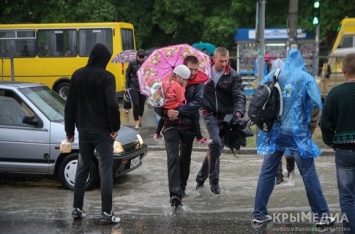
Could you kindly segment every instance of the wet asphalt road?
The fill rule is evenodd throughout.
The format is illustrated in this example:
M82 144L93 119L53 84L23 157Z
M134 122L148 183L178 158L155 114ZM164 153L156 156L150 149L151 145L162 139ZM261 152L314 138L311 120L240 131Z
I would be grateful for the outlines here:
M306 220L300 220L296 222L281 218L284 216L293 217L310 211L301 178L298 172L291 178L286 178L284 183L276 186L269 202L269 212L275 216L275 222L261 227L252 227L251 222L251 214L253 207L255 190L262 159L258 156L245 154L237 158L230 154L223 155L221 162L220 195L213 194L207 184L201 189L196 191L194 179L204 156L204 152L194 151L191 167L191 174L187 187L187 196L183 201L183 210L174 213L169 204L165 151L152 151L148 153L140 168L114 181L113 206L114 211L123 221L118 225L104 225L96 221L101 211L100 193L98 189L86 192L84 208L87 213L87 217L81 221L74 221L70 216L72 208L73 192L62 188L59 182L49 178L45 179L35 178L2 178L0 182L0 233L316 233L313 223ZM331 212L335 214L339 213L338 195L336 187L333 156L324 156L316 160L317 168L323 189ZM334 228L324 233L340 233L341 224L337 223ZM303 231L284 232L292 228Z
M121 223L114 225L100 224L97 219L101 211L100 193L99 189L86 192L84 208L88 216L82 220L74 221L71 217L73 194L72 190L65 190L60 183L51 178L0 177L0 233L151 233L341 233L341 222L327 229L316 229L313 223L303 218L291 219L310 212L302 181L298 171L291 178L286 178L284 183L276 186L270 199L268 207L274 221L260 227L253 227L251 223L251 213L253 208L256 185L262 161L262 157L255 155L253 149L245 150L236 158L226 150L221 159L221 172L220 179L221 195L216 195L211 192L208 183L201 189L196 191L194 179L200 167L205 154L206 145L195 144L191 165L191 172L186 191L188 195L183 201L183 209L177 212L173 212L169 205L169 201L166 162L166 156L163 139L156 140L151 138L154 132L154 117L148 108L144 124L139 131L150 148L148 155L144 158L142 166L136 170L115 180L113 196L113 208L117 216L122 219ZM336 185L334 156L330 153L316 159L316 165L325 196L331 212L335 215L339 215L338 193ZM133 123L130 115L122 117L122 122L129 126ZM205 136L206 130L202 129Z

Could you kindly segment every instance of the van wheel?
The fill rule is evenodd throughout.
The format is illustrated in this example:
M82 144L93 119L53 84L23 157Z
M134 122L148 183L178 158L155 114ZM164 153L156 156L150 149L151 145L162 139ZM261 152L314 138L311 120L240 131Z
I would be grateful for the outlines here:
M56 87L54 91L58 93L62 98L66 100L68 96L69 92L70 83L68 82L63 82L61 83Z
M65 156L65 158L60 166L59 174L58 177L60 181L65 188L73 190L74 188L78 159L78 153L75 153ZM90 168L88 179L87 177L87 179L85 188L86 190L90 190L97 187L99 183L100 179L99 178L97 167L93 161Z

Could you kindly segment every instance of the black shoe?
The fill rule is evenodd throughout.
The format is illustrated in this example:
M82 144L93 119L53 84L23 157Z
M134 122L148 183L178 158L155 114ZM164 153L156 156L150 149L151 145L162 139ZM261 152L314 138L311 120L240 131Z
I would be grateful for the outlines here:
M280 183L284 182L283 177L281 176L277 176L276 179L276 185L280 184Z
M203 187L204 186L204 182L198 182L197 180L196 190L197 190Z
M220 189L218 184L212 184L211 187L211 191L216 194L220 194Z
M170 204L171 202L171 207L176 208L180 207L182 204L181 198L179 196L173 195L172 197L171 195Z

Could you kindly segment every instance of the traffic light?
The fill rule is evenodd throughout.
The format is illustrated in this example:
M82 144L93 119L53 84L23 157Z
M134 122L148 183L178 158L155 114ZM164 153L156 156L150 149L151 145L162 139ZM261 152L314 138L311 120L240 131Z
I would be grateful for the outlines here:
M318 25L320 22L320 0L314 0L312 7L312 24L314 25Z

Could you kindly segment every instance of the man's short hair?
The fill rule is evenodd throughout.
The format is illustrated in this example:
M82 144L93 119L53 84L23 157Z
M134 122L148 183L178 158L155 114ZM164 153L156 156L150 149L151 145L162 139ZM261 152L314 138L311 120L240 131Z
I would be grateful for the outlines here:
M343 60L342 64L343 68L348 75L354 75L355 73L355 53L351 53L353 54L349 54L344 57Z
M229 56L229 52L226 48L222 47L217 47L215 51L214 52L214 56L218 54L224 57L227 56Z
M198 57L196 57L192 55L189 55L185 57L183 61L183 64L186 65L189 63L196 64L200 63L199 62L197 58Z
M139 49L137 52L137 56L141 58L144 58L145 56L145 51L143 49Z

